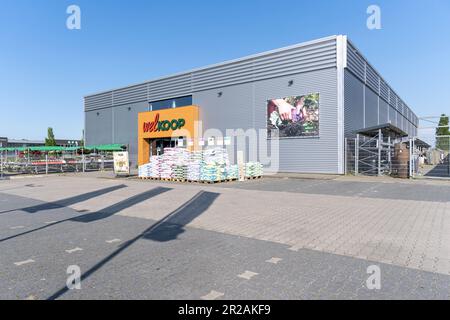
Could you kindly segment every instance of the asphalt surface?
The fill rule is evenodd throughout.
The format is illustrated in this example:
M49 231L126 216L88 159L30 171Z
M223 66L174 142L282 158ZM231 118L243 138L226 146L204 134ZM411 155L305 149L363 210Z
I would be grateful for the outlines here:
M213 192L202 191L190 202L171 212L161 222L116 215L123 209L151 199L169 191L169 187L157 187L120 202L104 204L106 208L98 212L75 211L67 206L89 199L101 197L122 187L119 181L115 186L53 203L47 203L0 192L0 299L200 299L205 296L223 299L449 299L450 276L303 249L294 252L284 245L185 227L191 221L210 206L218 195ZM81 290L69 290L66 285L68 267L74 265L79 266L82 274ZM366 269L372 265L380 266L381 273L381 290L369 290L365 284L369 276ZM302 192L315 191L317 187L323 192L328 192L326 185L312 180L318 185L304 187ZM438 192L437 198L444 199L444 195Z
M373 198L384 199L409 200L431 202L450 202L450 185L433 185L421 184L420 186L412 183L395 183L348 181L334 180L296 179L285 179L267 178L265 179L253 180L228 184L218 184L217 187L264 191L302 193L309 194Z

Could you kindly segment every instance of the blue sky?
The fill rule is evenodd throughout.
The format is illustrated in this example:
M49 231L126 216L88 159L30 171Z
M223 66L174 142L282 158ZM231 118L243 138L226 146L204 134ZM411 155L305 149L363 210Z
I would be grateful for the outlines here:
M84 124L83 109L83 96L99 91L136 83L165 75L334 34L347 34L384 77L419 116L434 115L450 111L450 1L446 0L377 0L318 0L314 1L286 0L269 1L259 0L183 0L147 1L91 0L2 0L0 14L0 112L1 118L0 135L15 138L44 139L48 125L53 127L57 138L80 138ZM72 4L80 5L82 12L82 29L77 32L66 29L66 8ZM380 5L382 12L382 30L369 31L366 26L366 8L372 4Z

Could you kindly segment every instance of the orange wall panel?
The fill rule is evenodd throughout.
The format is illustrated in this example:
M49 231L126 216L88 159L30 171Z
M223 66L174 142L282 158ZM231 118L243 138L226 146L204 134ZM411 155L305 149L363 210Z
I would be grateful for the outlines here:
M199 120L199 107L195 106L187 106L178 108L138 113L138 163L140 165L147 164L150 156L150 148L148 139L179 137L195 138L195 128Z

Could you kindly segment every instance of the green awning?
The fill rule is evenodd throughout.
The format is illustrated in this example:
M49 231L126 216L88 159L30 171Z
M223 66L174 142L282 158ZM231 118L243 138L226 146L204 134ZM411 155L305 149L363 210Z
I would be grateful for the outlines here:
M83 149L87 150L108 151L112 152L113 151L122 151L126 149L126 146L121 144L109 144L105 145L95 145L83 147L71 147L49 146L23 147L11 148L12 147L4 148L0 148L0 152L12 152L16 151L21 152L30 151L51 152L58 151L62 152L67 151L71 151L71 152Z
M86 149L91 150L106 151L123 151L127 147L121 144L109 144L107 145L97 145L87 146L83 148Z
M55 146L40 146L38 147L30 147L29 150L32 151L50 152L53 151L63 151L67 148Z

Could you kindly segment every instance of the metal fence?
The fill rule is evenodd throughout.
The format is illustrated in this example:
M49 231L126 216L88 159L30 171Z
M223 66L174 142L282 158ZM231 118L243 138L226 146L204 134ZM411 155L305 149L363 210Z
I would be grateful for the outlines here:
M409 141L405 142L400 139L394 139L389 136L384 136L380 134L368 137L362 135L358 135L354 138L347 138L345 144L346 148L345 159L346 174L355 175L382 176L388 175L401 177L405 178L409 175L410 165L403 153L405 152L409 153Z
M420 122L418 137L415 141L414 145L413 156L415 168L414 173L414 177L419 178L450 179L450 155L449 157L450 143L449 116L443 115L439 116L421 117Z
M80 154L76 152L38 152L29 151L24 152L12 151L0 151L0 177L5 177L23 174L47 174L56 173L79 172L99 171L108 170L113 170L113 152L103 151L86 154Z
M382 134L381 129L377 135L368 136L359 134L351 138L346 138L345 165L347 174L356 175L360 175L381 176L386 175L403 178L431 178L450 179L450 127L448 124L449 116L440 116L436 117L430 117L420 118L421 124L424 122L429 125L420 125L419 130L418 137L410 138L401 138Z

